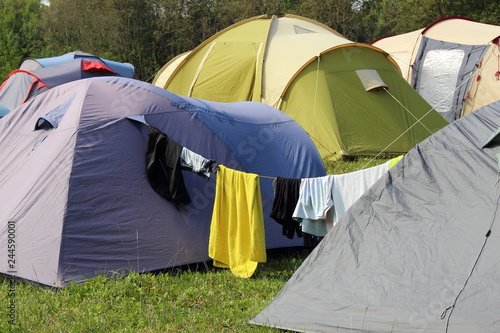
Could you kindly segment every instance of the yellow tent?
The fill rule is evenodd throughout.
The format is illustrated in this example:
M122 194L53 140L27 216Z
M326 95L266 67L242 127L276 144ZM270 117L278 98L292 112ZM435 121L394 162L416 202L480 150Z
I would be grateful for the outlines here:
M353 43L328 27L310 19L292 15L277 16L263 15L245 20L227 28L208 39L193 50L174 59L161 69L152 83L175 93L202 99L222 102L257 101L270 105L283 111L297 121L311 136L323 158L334 159L344 155L372 155L380 153L397 154L406 152L416 144L448 123L420 97L403 78L396 63L388 54L370 45Z

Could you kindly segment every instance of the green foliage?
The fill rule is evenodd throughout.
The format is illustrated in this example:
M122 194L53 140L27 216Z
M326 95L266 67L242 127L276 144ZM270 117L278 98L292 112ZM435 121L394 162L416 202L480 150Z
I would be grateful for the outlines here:
M40 18L43 13L43 7L38 0L0 0L0 81L3 81L11 71L18 68L22 60L28 57L40 56L44 54L44 46L40 37L41 33L39 24Z
M52 0L43 18L43 32L45 42L50 45L56 55L78 50L90 53L103 58L121 62L128 62L133 64L139 76L147 75L155 70L159 66L153 55L154 46L152 33L155 29L156 14L151 1L147 0L88 0L84 1L64 0Z
M444 1L438 1L443 16L463 16L484 23L496 25L500 25L500 8L498 0L450 0Z
M348 39L354 40L358 33L358 29L359 13L353 5L355 1L349 0L306 0L301 3L300 10L301 15L325 24L335 30Z
M41 5L40 0L0 0L0 75L2 80L27 57L42 57L55 56L77 50L91 53L102 58L134 64L139 79L151 81L154 75L164 64L177 55L193 49L209 37L233 24L254 16L265 14L297 14L316 20L327 25L353 41L367 43L380 36L403 33L421 28L442 17L455 15L468 17L484 23L499 24L500 10L496 0L281 0L50 0L50 6Z

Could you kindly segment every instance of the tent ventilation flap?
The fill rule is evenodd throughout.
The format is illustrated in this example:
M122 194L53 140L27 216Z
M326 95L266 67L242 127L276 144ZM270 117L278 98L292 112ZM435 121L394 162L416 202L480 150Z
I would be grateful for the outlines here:
M384 89L388 89L388 87L381 78L376 70L366 69L362 70L356 70L356 72L364 87L367 92L372 91L378 91Z

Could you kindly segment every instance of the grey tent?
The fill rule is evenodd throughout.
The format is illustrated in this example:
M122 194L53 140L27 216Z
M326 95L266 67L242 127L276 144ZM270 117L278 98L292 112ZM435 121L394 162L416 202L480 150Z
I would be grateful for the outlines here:
M500 195L499 173L500 153L500 100L459 119L419 144L391 169L360 198L304 262L270 304L250 322L256 324L308 332L500 332L500 231L498 206Z
M140 272L150 271L208 260L208 242L217 173L207 180L192 171L180 171L192 203L180 208L154 191L146 175L146 157L149 125L157 129L179 144L193 152L236 170L262 175L260 182L265 221L265 240L267 249L302 245L302 239L283 237L281 225L268 217L273 201L272 177L280 176L294 178L322 176L325 172L319 153L305 131L292 119L277 109L257 102L218 103L182 97L141 81L117 77L106 77L74 81L49 90L24 104L0 120L0 247L6 250L11 238L15 241L15 266L11 266L7 255L0 257L0 272L54 286L64 286L73 281L79 282L96 275L132 270Z

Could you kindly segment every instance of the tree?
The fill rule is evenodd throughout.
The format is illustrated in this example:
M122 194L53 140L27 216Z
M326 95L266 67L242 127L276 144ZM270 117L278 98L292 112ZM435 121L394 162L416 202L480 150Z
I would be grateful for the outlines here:
M361 29L364 33L364 37L363 42L368 42L378 37L386 35L393 35L400 34L423 28L435 21L439 19L451 16L461 16L473 19L479 22L500 25L500 8L498 5L498 0L359 0L358 3L361 15Z
M41 4L39 0L0 0L0 81L6 79L9 73L18 68L22 60L28 57L36 57L46 54L45 46L40 36L40 28L39 24L42 13L45 6Z
M497 0L443 0L441 5L445 16L464 16L482 23L497 25L500 25L500 7Z
M161 9L157 24L157 29L154 33L159 63L163 64L175 56L182 53L193 49L211 36L233 24L252 17L265 14L286 13L297 13L296 7L303 1L297 0L201 0L196 1L190 0L164 0L156 2Z
M346 38L351 40L355 39L358 34L359 26L359 10L355 7L356 1L348 0L304 0L300 6L300 15L313 19L329 26L338 32Z
M438 3L440 1L432 0L373 0L369 1L363 1L360 11L362 20L361 29L365 33L363 42L369 42L381 36L400 34L423 28L434 21L442 17Z
M52 0L44 18L43 31L46 42L53 50L55 54L60 54L78 50L90 53L103 58L121 62L128 62L134 65L135 71L139 78L146 80L154 71L158 64L155 59L154 52L155 48L154 41L154 34L157 17L156 1L148 0Z
M168 61L180 53L193 49L209 37L233 24L254 16L265 14L295 14L310 18L329 26L352 41L366 43L383 35L398 34L422 28L440 18L453 15L464 16L486 23L499 25L500 9L497 4L498 0L50 0L50 6L41 5L40 0L0 0L0 74L4 77L26 57L54 56L77 50L88 52L100 57L116 61L132 63L140 79L149 81L155 73Z

